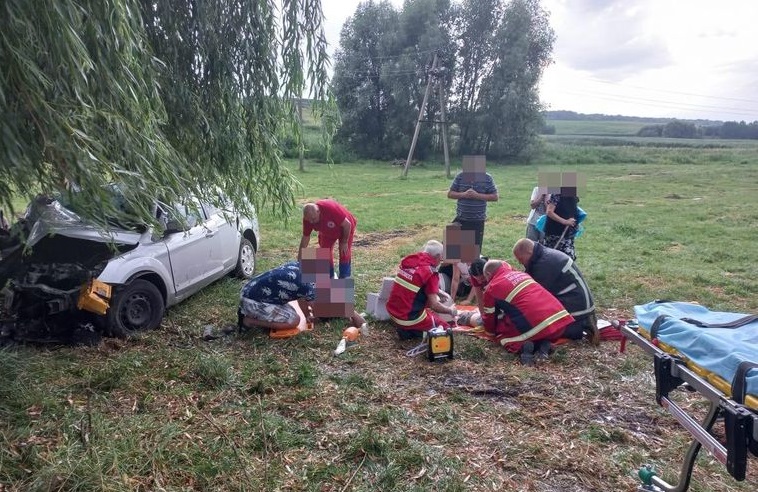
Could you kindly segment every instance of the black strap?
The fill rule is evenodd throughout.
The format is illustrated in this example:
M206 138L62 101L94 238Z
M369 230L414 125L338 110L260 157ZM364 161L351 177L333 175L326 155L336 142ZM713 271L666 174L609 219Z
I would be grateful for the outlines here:
M659 329L661 324L668 318L673 318L669 315L663 314L657 317L653 323L650 330L650 336L651 340L657 338Z
M737 328L753 322L758 320L758 315L747 315L743 317L727 323L708 323L698 320L690 318L681 318L681 320L699 327L704 328Z
M732 399L739 404L744 404L746 395L747 384L746 381L748 372L753 369L758 368L758 363L749 361L743 361L738 366L732 381L731 389Z

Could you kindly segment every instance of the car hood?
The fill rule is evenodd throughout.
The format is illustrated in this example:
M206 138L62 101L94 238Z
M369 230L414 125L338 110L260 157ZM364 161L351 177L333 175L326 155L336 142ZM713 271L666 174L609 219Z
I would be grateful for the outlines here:
M33 246L43 238L50 235L59 235L76 239L90 240L96 242L135 245L139 243L142 233L118 228L113 228L107 231L86 221L74 212L66 208L57 201L44 205L39 205L32 210L28 219L33 222L26 242L27 246Z

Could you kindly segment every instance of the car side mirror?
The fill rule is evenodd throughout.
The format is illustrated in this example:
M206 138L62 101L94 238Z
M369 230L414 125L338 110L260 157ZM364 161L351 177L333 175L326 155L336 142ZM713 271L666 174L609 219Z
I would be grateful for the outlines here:
M173 234L173 233L182 232L185 230L180 221L170 218L166 223L164 231L164 235Z

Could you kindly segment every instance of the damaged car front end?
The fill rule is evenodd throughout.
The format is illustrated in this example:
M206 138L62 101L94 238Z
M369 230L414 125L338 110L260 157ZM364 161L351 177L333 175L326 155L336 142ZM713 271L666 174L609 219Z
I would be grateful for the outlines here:
M105 235L85 223L75 214L56 201L38 199L30 205L25 215L3 241L0 256L0 286L4 286L0 292L0 346L13 340L28 342L85 343L98 340L103 317L108 309L112 286L96 280L111 259L136 247L140 237L139 233L126 231Z
M260 244L257 216L241 216L233 207L220 208L188 197L187 202L168 205L156 200L152 208L156 227L110 221L103 229L77 215L75 204L63 204L57 200L39 197L28 208L24 217L13 225L11 232L0 237L0 345L18 341L73 343L96 343L102 334L123 337L160 326L165 310L230 273L247 280L254 275L256 253ZM119 188L112 188L114 202L119 203Z

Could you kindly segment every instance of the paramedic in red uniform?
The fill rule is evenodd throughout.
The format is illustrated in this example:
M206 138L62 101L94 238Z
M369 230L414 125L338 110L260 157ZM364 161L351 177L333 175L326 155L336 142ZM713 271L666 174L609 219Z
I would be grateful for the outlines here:
M526 273L512 269L506 261L490 260L484 265L484 275L488 283L484 292L482 320L486 331L497 334L499 343L509 351L515 353L522 352L522 363L531 363L535 350L545 356L549 353L551 343L562 337L567 326L575 321L557 299Z
M439 302L439 278L437 270L443 255L443 245L439 241L429 240L424 247L423 251L407 256L402 260L385 307L393 322L398 328L398 334L401 339L413 338L422 336L423 332L431 329L436 326L446 328L450 326L436 314L438 313L449 314L454 316L458 313L454 306L446 306Z
M297 260L301 260L301 251L308 246L312 231L318 231L318 246L332 251L336 241L339 245L339 278L346 278L351 276L351 252L354 235L358 220L342 205L333 199L325 199L310 203L306 203L303 207L303 231ZM330 253L331 276L334 276L334 264L333 255Z

